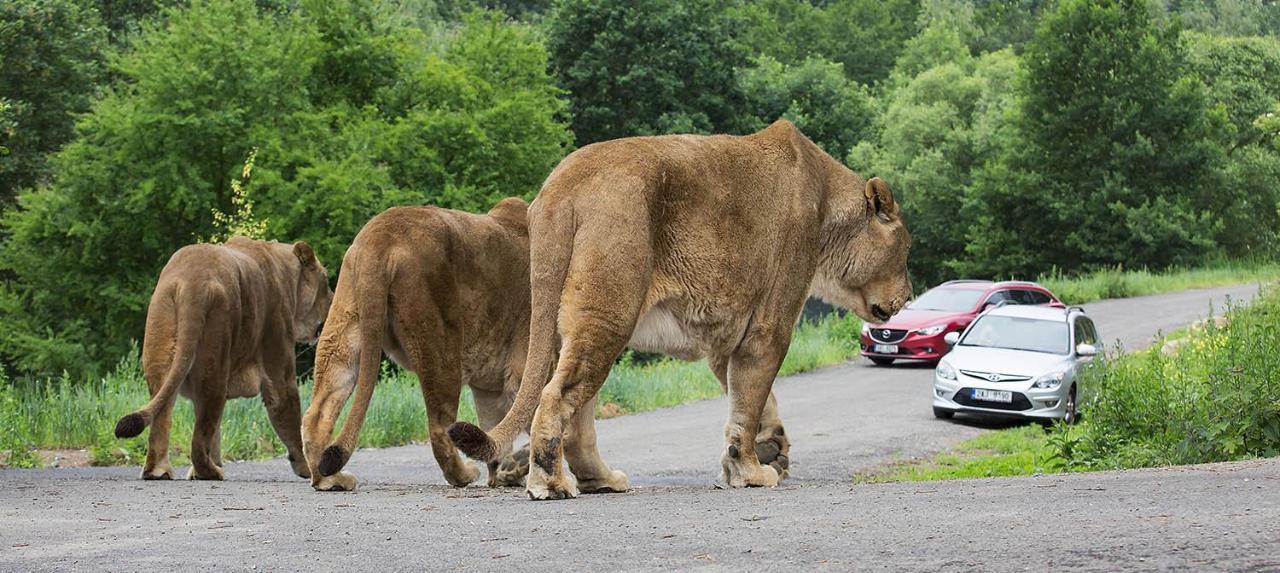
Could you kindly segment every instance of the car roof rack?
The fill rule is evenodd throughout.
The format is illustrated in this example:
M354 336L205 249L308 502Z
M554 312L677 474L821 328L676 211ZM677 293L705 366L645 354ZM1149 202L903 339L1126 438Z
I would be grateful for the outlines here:
M1068 313L1075 311L1082 313L1086 313L1085 309L1081 306L1077 305L1067 306Z

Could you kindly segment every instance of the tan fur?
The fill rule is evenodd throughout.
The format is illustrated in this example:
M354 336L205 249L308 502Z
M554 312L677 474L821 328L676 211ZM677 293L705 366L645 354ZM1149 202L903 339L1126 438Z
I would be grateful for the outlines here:
M750 136L669 136L628 138L583 147L563 160L547 180L530 210L532 324L528 360L517 400L502 422L485 437L458 423L450 433L467 438L478 456L491 458L504 454L519 431L532 420L528 493L534 499L572 497L584 480L574 462L594 458L581 450L580 431L565 432L599 390L617 356L628 343L685 357L705 357L729 394L731 411L725 433L728 447L721 459L724 479L731 487L776 485L787 463L760 464L760 455L785 460L788 445L770 390L806 295L811 292L875 322L887 319L906 303L912 290L905 269L910 240L888 186L878 178L867 182L822 151L788 122L780 121ZM586 469L592 487L606 479L625 489L625 476L600 462ZM561 456L568 457L572 475L565 474Z
M493 427L507 410L522 379L529 326L527 203L515 198L502 200L485 216L430 207L395 207L373 218L363 227L344 257L335 298L317 349L315 393L303 420L303 437L313 485L317 490L351 490L357 485L354 475L341 470L355 448L384 352L418 377L423 392L433 453L449 484L462 487L476 479L479 472L460 456L444 430L455 420L462 385L471 386L482 426ZM497 461L490 464L490 485L519 484L524 475L514 475L515 461L500 473ZM342 430L331 440L335 421L352 392L357 396Z
M300 404L295 376L295 344L314 342L333 296L328 286L326 271L306 243L286 244L235 237L223 245L193 245L177 250L163 270L149 305L142 356L144 373L153 399L142 409L120 419L115 433L123 438L138 435L147 425L151 426L143 479L172 479L172 470L168 456L172 407L178 392L194 401L196 417L191 450L191 479L221 479L220 421L226 399L262 395L271 423L288 450L295 474L308 478L300 434Z

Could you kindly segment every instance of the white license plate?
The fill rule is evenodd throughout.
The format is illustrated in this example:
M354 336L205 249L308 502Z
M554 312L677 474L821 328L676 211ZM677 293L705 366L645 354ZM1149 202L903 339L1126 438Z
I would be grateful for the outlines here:
M995 402L1012 403L1012 391L1005 391L978 389L973 390L972 398L976 400Z
M876 344L873 347L873 351L878 353L891 354L898 354L898 345Z

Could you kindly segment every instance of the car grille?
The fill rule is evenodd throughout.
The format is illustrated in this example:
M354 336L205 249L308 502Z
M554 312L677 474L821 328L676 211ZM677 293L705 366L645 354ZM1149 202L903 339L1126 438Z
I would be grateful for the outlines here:
M956 403L967 406L991 409L1014 411L1022 411L1032 409L1032 404L1024 394L1016 392L1012 394L1012 403L994 402L972 399L973 389L967 387L959 390L953 399Z
M960 372L967 376L989 382L1003 383L1004 382L1022 382L1030 379L1030 376L1005 374L978 371L974 371L961 369Z
M877 342L886 343L895 343L904 339L909 331L905 330L878 328L869 328L870 337Z

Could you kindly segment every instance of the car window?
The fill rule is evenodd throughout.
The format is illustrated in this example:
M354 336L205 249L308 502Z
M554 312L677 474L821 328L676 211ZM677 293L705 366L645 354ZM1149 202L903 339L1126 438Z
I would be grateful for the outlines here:
M1052 303L1052 298L1048 295L1040 291L1029 290L1024 292L1026 292L1031 302L1026 304L1040 305Z
M1008 291L1010 299L1016 304L1027 305L1033 304L1030 291L1019 289L1015 289Z
M908 308L916 310L930 310L954 312L961 312L970 310L976 305L983 292L983 290L956 288L936 288L928 291L909 304Z
M988 297L984 302L984 306L998 304L1003 301L1012 301L1009 291L997 291Z
M972 325L960 341L958 345L1021 350L1057 354L1067 354L1069 350L1068 343L1070 339L1066 320L1046 320L1004 316L985 315Z
M1075 322L1075 333L1074 340L1077 345L1083 343L1097 346L1097 335L1093 324L1090 319L1083 317L1078 317Z

